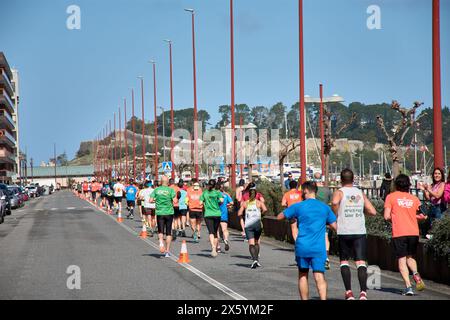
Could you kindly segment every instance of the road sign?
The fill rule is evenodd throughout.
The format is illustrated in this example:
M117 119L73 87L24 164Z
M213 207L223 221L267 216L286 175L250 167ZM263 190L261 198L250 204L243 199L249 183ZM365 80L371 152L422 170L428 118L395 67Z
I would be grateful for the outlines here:
M162 164L162 168L164 172L171 172L172 170L172 162L170 161L166 162L163 162Z

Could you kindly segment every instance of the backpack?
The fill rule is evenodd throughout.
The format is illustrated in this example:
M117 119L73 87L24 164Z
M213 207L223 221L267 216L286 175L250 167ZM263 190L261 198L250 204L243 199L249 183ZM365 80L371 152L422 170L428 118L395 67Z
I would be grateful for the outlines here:
M443 201L443 202L448 203L450 203L450 183L446 183L444 190Z

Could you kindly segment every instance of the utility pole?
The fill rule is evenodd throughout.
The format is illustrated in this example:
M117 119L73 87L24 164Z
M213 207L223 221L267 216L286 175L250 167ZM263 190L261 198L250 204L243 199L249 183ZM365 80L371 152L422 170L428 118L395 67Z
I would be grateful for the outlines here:
M56 190L57 180L57 175L56 168L57 164L56 153L56 143L54 143L54 172L55 186L54 186Z

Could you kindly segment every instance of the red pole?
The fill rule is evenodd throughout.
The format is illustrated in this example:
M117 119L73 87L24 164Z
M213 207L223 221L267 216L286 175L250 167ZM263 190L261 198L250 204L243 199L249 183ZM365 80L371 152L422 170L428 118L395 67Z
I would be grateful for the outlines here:
M128 158L128 150L127 131L127 107L126 98L124 98L124 130L125 148L126 161L125 166L126 176L126 180L129 181L129 177Z
M121 134L122 136L121 129L121 111L120 107L118 108L119 112L119 148L119 166L118 170L119 172L119 176L123 176L122 167L122 141Z
M116 127L116 114L114 111L114 169L116 177L114 178L117 178L118 174L117 157L117 144Z
M199 178L198 155L198 146L197 123L197 99L196 76L196 65L195 42L195 13L192 9L191 13L192 21L192 39L193 61L193 72L194 94L194 135L193 133L194 139L194 150L193 155L195 171L195 178L197 179Z
M243 120L241 115L240 118L240 122L241 140L241 146L240 144L241 152L241 156L240 173L240 178L243 179L243 172L244 166L243 161L244 157L242 156L244 152L243 143Z
M319 123L321 142L321 165L322 175L326 174L325 173L325 168L324 149L324 130L323 121L324 117L323 98L323 85L321 84L319 85L320 93L320 106L319 119Z
M302 183L306 181L306 142L305 113L304 90L304 70L303 39L303 0L299 0L298 7L299 5L299 85L300 101L299 105L300 131L300 151L301 173L301 181Z
M133 179L136 180L136 138L135 119L135 115L134 96L134 89L132 89L132 122L133 140Z
M233 0L230 0L230 49L231 71L231 127L232 131L231 136L232 149L231 176L231 186L234 190L236 187L236 168L235 133L235 101L234 78L234 30L233 7Z
M112 135L112 131L111 120L109 120L109 135L108 135L110 138L109 143L109 147L110 159L109 164L110 162L110 169L109 178L112 178L112 175L111 175L113 168L113 163L114 159L113 150L114 150L111 145Z
M175 176L174 155L174 109L173 88L173 77L172 56L172 43L170 40L169 42L170 65L170 90L171 110L171 154L170 158L172 163L172 167L171 178L175 180Z
M441 93L441 81L440 48L440 0L433 0L432 5L432 19L433 23L432 30L433 34L432 38L433 52L433 63L432 61L433 69L433 125L434 161L434 167L443 168L444 166L443 148L442 125Z
M157 107L156 86L156 65L153 61L153 67L154 97L154 118L155 116L154 125L154 150L155 154L154 159L155 173L154 171L155 180L158 181L158 140L157 119Z
M145 150L146 148L145 133L145 129L144 110L144 88L143 77L141 77L141 85L142 105L142 147L143 167L143 181L145 181L146 177L146 154Z

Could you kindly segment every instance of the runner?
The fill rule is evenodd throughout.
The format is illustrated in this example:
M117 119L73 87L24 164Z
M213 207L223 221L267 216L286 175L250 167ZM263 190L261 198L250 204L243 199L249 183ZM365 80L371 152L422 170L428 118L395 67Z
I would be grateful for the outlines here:
M94 178L92 183L91 186L91 199L93 203L96 203L97 199L97 194L100 189L101 189L101 185L97 182L95 178Z
M180 236L181 222L181 216L179 208L179 202L178 200L180 195L179 193L180 189L173 179L169 179L169 187L173 189L175 191L176 197L174 203L174 216L172 230L172 236L174 241L179 234Z
M150 196L150 202L155 202L156 207L156 211L158 230L159 244L161 253L165 253L165 257L170 257L170 247L172 239L172 227L174 211L174 205L176 194L174 190L168 186L169 180L165 175L161 179L161 186L155 189ZM166 245L164 245L164 234L166 237Z
M391 193L387 196L384 208L384 219L392 222L392 240L398 261L398 267L406 287L402 294L409 296L415 295L411 284L409 271L411 271L418 291L424 290L425 284L418 272L417 263L414 257L417 252L417 248L419 240L419 233L418 220L423 220L427 218L422 213L418 214L421 203L419 199L409 193L411 185L410 178L406 175L400 173L395 180L395 192Z
M133 180L130 180L130 182L129 186L127 186L125 190L126 194L127 208L128 212L127 219L134 219L134 210L136 203L136 197L138 190Z
M244 192L245 188L245 181L244 179L240 179L238 187L236 189L236 195L235 200L236 198L235 205L235 212L237 213L239 211L241 202L242 202L242 193ZM245 238L245 226L244 217L243 214L240 218L240 224L242 232L241 233L242 237Z
M84 199L88 199L88 196L89 186L87 182L88 181L84 181L82 185L82 187Z
M108 185L107 182L103 182L102 187L100 192L101 198L101 208L107 208L107 190L106 186Z
M339 245L340 265L341 273L345 288L345 300L355 300L351 286L351 273L348 259L353 258L356 264L360 289L359 300L367 300L367 240L364 214L375 216L376 210L369 200L359 188L353 186L354 180L354 173L349 169L343 169L340 175L342 187L333 194L332 203L332 209L337 217L337 232Z
M327 205L331 205L331 200L332 194L330 188L326 187L323 182L322 178L322 174L318 172L316 172L313 177L313 181L315 181L317 185L318 189L317 196L316 194L316 199ZM329 252L330 244L328 234L330 229L326 228L325 239L326 245L327 257L325 267L328 271L330 268L330 261L328 257L329 256Z
M297 188L298 184L296 180L292 180L289 182L289 186L290 190L286 192L283 196L281 205L287 208L294 204L302 201L302 193ZM295 243L298 233L297 220L294 218L290 220L289 220L291 231L294 241Z
M109 214L112 214L114 205L114 198L113 183L111 180L107 185L107 201L108 209L107 209Z
M245 229L246 237L249 243L249 249L253 262L250 267L253 269L262 265L259 263L260 241L260 237L262 232L261 219L261 215L265 213L267 209L264 203L256 198L257 194L256 189L251 189L249 192L249 199L244 201L241 205L238 215L241 216L245 213L246 216L245 221Z
M208 181L207 189L202 194L200 198L200 203L204 205L204 211L205 221L209 234L209 238L211 246L211 256L216 258L217 254L217 248L219 244L217 235L218 233L218 229L220 224L221 212L219 204L223 202L222 194L217 190L215 189L216 185L216 181L212 179Z
M326 300L327 294L327 284L324 276L326 255L324 234L327 223L332 229L336 230L336 217L328 206L315 199L317 188L316 182L308 181L302 184L302 192L304 200L289 207L277 216L278 220L297 218L299 231L295 245L295 251L296 259L299 270L298 282L299 292L301 299L305 300L309 299L308 273L310 268L312 268L317 289L321 300Z
M192 179L193 183L193 187L189 189L187 193L186 202L188 206L190 222L190 225L193 232L193 236L194 242L198 242L200 238L201 234L201 227L203 216L203 206L201 202L200 203L200 198L202 194L202 190L199 183L197 179Z
M183 180L180 180L178 184L179 189L180 197L178 200L179 208L179 212L181 219L180 223L179 221L180 226L179 233L178 231L179 236L186 237L186 219L188 208L186 202L187 191L185 189Z
M223 183L217 186L222 195L223 201L220 205L221 214L221 218L220 227L223 235L223 239L225 246L225 251L229 251L229 242L228 221L228 211L231 206L232 206L233 202L233 201L230 195L226 192L225 191L224 185ZM221 249L219 244L217 248L219 253Z
M146 226L149 231L149 236L153 238L153 234L157 232L156 226L155 203L150 201L150 198L154 190L151 182L147 182L144 186L144 189L139 192L139 197L141 201L142 217L143 215L142 221Z
M77 184L77 188L78 196L80 197L82 194L82 183L78 182Z
M254 182L250 182L246 187L242 193L241 198L241 206L242 204L242 203L249 200L249 193L251 189L256 189L256 185ZM245 212L241 217L241 222L240 220L241 226L241 228L243 223L244 225L242 230L244 230L244 236L243 234L244 240L244 241L248 241L247 237L246 239L245 226L245 216L246 218ZM261 193L257 192L256 195L256 199L264 203L265 201L263 196Z
M122 200L124 195L125 189L124 185L121 182L121 178L119 177L113 187L114 193L114 198L116 213L121 215L122 211Z

